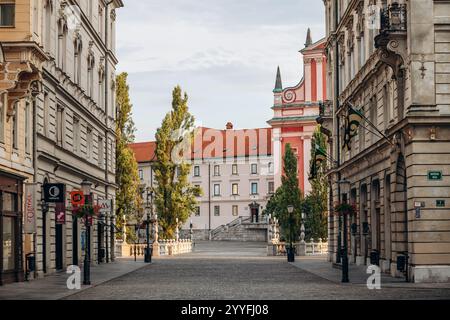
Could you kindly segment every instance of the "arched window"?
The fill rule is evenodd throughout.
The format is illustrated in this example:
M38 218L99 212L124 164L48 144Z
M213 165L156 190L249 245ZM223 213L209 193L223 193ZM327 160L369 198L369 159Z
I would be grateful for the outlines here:
M57 58L58 56L58 66L61 70L65 72L66 71L67 41L67 23L65 19L64 18L60 18L58 24L58 53Z
M53 7L53 0L46 0L45 3L45 19L44 23L45 27L45 43L46 51L49 52L51 51L51 30L52 22L51 24L52 19Z
M81 66L82 60L81 62L82 50L82 41L81 37L79 33L75 36L74 45L74 82L79 85L81 84Z
M92 43L91 41L90 45L88 57L87 62L87 77L88 75L87 84L87 92L90 97L93 98L94 92L93 90L94 86L94 73L95 61L95 57L92 50Z

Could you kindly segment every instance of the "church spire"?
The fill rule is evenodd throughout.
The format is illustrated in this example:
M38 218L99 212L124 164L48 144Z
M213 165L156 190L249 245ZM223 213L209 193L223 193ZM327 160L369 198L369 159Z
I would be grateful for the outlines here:
M278 66L277 72L276 81L274 92L274 93L278 92L282 92L283 89L281 77L280 67Z
M306 40L305 47L309 47L313 42L312 43L311 31L309 27L307 31L307 36Z

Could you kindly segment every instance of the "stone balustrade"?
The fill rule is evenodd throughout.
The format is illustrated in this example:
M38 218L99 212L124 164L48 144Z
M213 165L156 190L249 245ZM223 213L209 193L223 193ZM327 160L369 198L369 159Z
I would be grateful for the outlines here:
M170 256L184 254L189 253L193 251L193 243L191 240L183 239L178 241L174 240L162 240L152 245L153 249L153 256ZM143 257L147 246L146 244L129 244L118 241L116 244L116 257Z
M328 252L328 241L320 239L316 242L312 238L310 241L306 241L298 243L293 243L294 248L297 256L305 256L322 255L326 255ZM279 242L277 243L268 244L267 248L267 252L268 256L286 256L286 247L289 246L289 243Z

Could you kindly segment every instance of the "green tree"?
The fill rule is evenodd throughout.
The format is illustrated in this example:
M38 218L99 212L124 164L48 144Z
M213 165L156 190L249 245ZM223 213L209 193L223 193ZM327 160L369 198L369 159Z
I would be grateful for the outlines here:
M271 198L266 206L265 214L270 214L279 219L283 238L288 241L292 235L294 241L300 233L301 213L303 206L302 194L298 184L297 158L295 157L290 144L287 144L283 161L284 173L282 177L282 184ZM287 208L290 205L294 206L294 211L292 215L289 214Z
M307 196L305 200L305 212L307 213L306 230L306 238L309 239L313 238L317 240L318 238L325 239L328 237L327 207L328 195L328 181L325 173L327 164L325 160L320 165L316 165L315 160L316 146L320 147L322 150L326 150L327 148L325 135L321 133L319 125L316 129L313 135L311 153L311 168L315 167L316 174L314 176L310 181L312 187L312 191Z
M188 112L188 99L187 94L182 95L182 89L178 86L173 91L172 109L165 117L160 128L158 128L156 135L156 154L157 160L154 167L157 186L155 189L155 204L159 217L159 222L163 232L162 236L168 239L173 238L176 227L176 218L180 224L187 221L196 208L197 204L196 197L201 195L201 189L190 184L188 179L191 169L191 164L185 159L191 156L190 149L194 136L194 117Z
M116 139L116 183L118 186L116 193L116 207L117 227L122 228L126 220L134 219L138 219L142 213L142 198L140 192L140 181L138 173L138 165L133 152L128 145L134 141L135 128L132 118L132 106L129 95L129 87L127 83L127 73L122 73L116 77L117 89L116 93L117 99ZM134 229L129 231L134 234Z

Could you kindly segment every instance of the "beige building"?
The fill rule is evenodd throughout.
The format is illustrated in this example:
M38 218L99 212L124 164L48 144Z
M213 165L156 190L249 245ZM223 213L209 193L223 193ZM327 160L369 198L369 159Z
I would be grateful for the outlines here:
M348 218L348 254L350 263L364 264L373 263L379 264L382 270L395 276L407 276L411 282L444 282L449 280L450 274L450 59L450 5L448 1L428 0L389 1L359 0L324 0L326 11L329 96L334 98L325 104L319 120L324 126L324 132L329 134L329 153L336 162L328 172L332 183L330 205L346 199L357 206L357 215ZM344 148L345 120L349 102L375 126L364 120L350 143L350 148ZM329 234L330 260L339 260L338 245L344 240L342 221L330 214ZM406 273L397 271L397 261L402 265L407 256Z
M27 95L17 105L18 113L3 108L1 124L5 138L1 143L1 155L5 160L20 159L21 166L16 165L17 169L27 173L28 181L36 184L37 211L36 232L31 236L34 240L29 250L35 253L37 262L37 274L40 276L64 269L69 265L82 263L85 230L82 223L72 217L69 196L70 191L80 189L82 181L86 180L92 183L92 190L95 204L100 200L115 198L115 84L115 10L123 6L122 0L109 1L97 0L90 1L52 0L14 0L1 2L0 40L5 50L5 60L23 62L23 56L28 58L26 73L19 73L25 79L17 82L22 86L25 80L34 79L38 85L34 99ZM112 210L93 224L91 235L91 259L94 263L107 262L113 258L113 218ZM56 205L50 204L47 211L40 204L42 186L46 183L65 184L66 202L57 210L66 213L59 220L55 216ZM17 135L17 151L11 145L15 143L13 132ZM17 134L12 128L17 120Z

